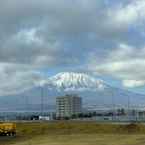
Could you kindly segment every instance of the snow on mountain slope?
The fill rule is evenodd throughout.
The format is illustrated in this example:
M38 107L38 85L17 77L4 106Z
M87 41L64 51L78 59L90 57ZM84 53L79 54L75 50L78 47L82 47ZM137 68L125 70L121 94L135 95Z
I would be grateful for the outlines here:
M20 107L25 106L27 107L27 103L25 104L26 100L33 106L38 106L38 109L42 108L41 107L41 99L42 91L41 86L43 89L44 99L46 104L50 106L55 105L56 101L56 97L68 94L76 94L83 98L83 105L86 107L90 106L105 107L109 107L108 108L112 107L112 100L113 100L116 107L127 107L128 103L128 97L130 101L130 107L143 106L144 106L145 102L145 95L138 94L125 90L126 89L115 88L106 84L105 82L99 79L93 77L89 75L82 73L66 72L62 72L64 73L59 73L56 75L43 80L38 82L37 83L34 87L20 94L12 96L1 96L0 99L0 109L4 108L8 108L10 111L12 107L15 110Z
M98 79L97 79L86 74L82 73L66 72L62 72L64 73L58 73L58 74L54 76L49 78L44 84L48 86L49 89L55 88L56 89L62 91L60 90L67 91L71 91L69 90L73 91L73 90L77 91L80 90L78 91L89 90L102 90L108 86L103 82L105 81Z

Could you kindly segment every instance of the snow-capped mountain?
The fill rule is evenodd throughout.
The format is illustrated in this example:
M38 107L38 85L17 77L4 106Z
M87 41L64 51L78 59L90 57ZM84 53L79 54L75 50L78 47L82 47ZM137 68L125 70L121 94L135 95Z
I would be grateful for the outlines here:
M90 90L94 91L98 90L102 90L106 88L107 88L107 86L104 82L103 80L97 79L86 74L82 73L66 72L62 72L64 73L58 73L58 74L54 76L49 78L47 81L43 81L43 84L47 85L49 89L54 89L54 88L58 90L59 91L81 91Z
M141 105L142 107L145 103L145 96L143 95L137 94L123 89L111 87L107 83L102 80L83 73L65 72L61 72L63 73L59 73L54 76L51 77L46 80L43 80L43 88L47 89L48 93L49 96L53 96L50 98L55 101L55 97L60 95L71 94L77 94L83 98L83 100L84 104L88 104L89 105L93 104L103 106L111 106L112 104L112 99L113 99L116 106L127 106L128 104L128 98L130 98L130 103L132 103L132 106Z
M31 104L32 107L28 107L30 108L34 108L33 106L37 107L38 111L41 107L41 99L42 91L43 89L44 102L46 106L51 106L56 104L56 97L59 96L67 94L76 94L83 98L83 103L85 107L90 106L104 107L107 108L111 107L113 103L114 103L116 107L123 107L128 105L128 100L129 98L130 106L145 106L145 95L137 94L123 89L111 87L105 82L104 81L86 74L82 73L66 72L62 72L64 73L59 73L53 76L43 80L39 81L32 89L28 90L23 93L13 96L1 96L0 99L0 107L7 108L23 108L21 107L26 108L23 106L27 106L27 104Z

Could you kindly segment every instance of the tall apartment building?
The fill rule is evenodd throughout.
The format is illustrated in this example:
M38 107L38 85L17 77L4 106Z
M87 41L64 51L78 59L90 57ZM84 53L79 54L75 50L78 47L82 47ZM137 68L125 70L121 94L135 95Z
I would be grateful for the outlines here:
M70 117L74 114L76 114L81 113L82 109L82 101L81 97L79 97L75 95L67 95L65 96L57 97L56 100L56 116L59 117L63 117L61 118L66 117Z

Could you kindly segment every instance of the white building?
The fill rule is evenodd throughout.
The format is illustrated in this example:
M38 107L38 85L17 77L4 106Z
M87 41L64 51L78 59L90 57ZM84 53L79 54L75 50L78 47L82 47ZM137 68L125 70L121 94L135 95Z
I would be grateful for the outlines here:
M74 114L76 114L81 113L82 109L82 99L79 97L75 95L65 95L67 96L57 97L56 100L56 116L59 117L63 117L61 118L66 117L70 117Z
M50 120L50 116L39 116L39 120L48 121Z

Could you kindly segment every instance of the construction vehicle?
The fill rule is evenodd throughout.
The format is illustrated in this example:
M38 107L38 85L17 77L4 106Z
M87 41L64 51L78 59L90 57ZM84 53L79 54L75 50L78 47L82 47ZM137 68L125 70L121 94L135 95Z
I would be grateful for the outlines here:
M16 134L16 124L14 123L0 123L0 136L15 136Z

